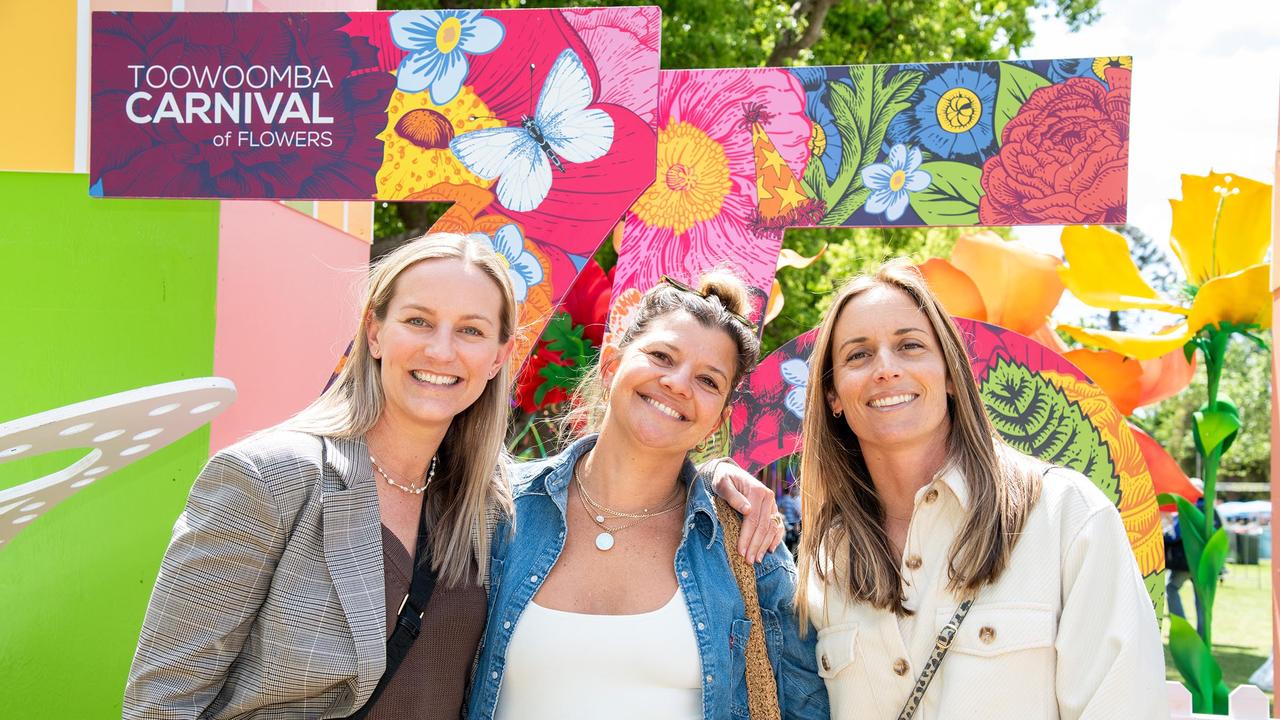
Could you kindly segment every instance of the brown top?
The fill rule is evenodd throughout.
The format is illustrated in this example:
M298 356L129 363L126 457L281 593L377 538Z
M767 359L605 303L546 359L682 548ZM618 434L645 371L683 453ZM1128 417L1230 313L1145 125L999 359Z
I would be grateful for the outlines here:
M367 716L368 720L398 720L403 717L418 720L458 720L463 708L467 683L485 623L487 598L484 588L479 586L452 587L437 583L423 618L422 633L414 643L397 671ZM391 531L383 524L382 537L386 598L387 636L394 629L401 603L408 591L412 575L412 556Z

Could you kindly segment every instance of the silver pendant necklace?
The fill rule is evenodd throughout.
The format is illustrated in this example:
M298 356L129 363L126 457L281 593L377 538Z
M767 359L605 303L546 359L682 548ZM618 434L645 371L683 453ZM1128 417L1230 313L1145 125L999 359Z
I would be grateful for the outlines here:
M671 498L662 509L652 512L645 510L640 513L629 513L613 510L595 501L587 492L578 474L578 466L576 463L573 470L573 479L578 488L578 495L584 511L601 530L595 538L595 547L602 552L607 552L615 546L615 534L621 531L638 525L654 517L668 513L680 507L678 484ZM618 517L624 517L634 519L630 523L617 527L611 528L607 526L605 513Z

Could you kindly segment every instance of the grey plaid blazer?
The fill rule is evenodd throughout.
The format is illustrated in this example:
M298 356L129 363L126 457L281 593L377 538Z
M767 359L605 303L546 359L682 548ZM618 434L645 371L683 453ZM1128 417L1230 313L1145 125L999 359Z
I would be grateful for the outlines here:
M364 705L385 669L385 598L379 508L364 440L337 440L288 431L269 431L216 453L196 479L185 509L176 522L144 620L125 691L123 718L341 718Z

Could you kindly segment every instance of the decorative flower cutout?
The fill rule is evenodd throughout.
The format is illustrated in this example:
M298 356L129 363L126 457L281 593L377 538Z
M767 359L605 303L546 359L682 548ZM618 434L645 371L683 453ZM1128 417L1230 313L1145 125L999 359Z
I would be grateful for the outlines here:
M479 233L475 235L490 240L495 252L505 261L517 303L525 303L530 288L542 282L544 278L544 272L541 264L535 255L524 247L524 237L517 225L509 223L498 228L491 239L486 235Z
M501 23L492 18L483 16L481 10L455 10L451 11L404 11L393 14L389 21L392 39L396 46L410 53L401 61L397 74L397 89L407 93L418 93L429 88L431 101L437 105L444 105L453 100L461 88L469 70L467 55L478 55L492 52L502 43L505 31Z
M928 187L932 180L930 173L921 169L922 155L918 148L907 149L902 143L892 146L886 163L874 163L863 169L861 174L864 185L871 190L865 205L866 212L873 214L884 213L888 222L896 221L903 215L909 203L909 193L921 191Z
M807 389L807 381L809 374L809 366L807 361L801 358L794 358L781 362L780 374L788 385L788 390L784 399L784 404L788 411L803 420Z

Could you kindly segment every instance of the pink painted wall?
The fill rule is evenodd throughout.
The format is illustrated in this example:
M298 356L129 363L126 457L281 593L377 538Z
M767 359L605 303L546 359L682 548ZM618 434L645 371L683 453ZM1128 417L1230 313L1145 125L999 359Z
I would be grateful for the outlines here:
M355 331L357 288L368 262L369 244L275 202L225 202L221 204L214 366L214 375L231 379L238 388L238 401L212 424L210 454L254 431L281 421L307 404L319 394Z

